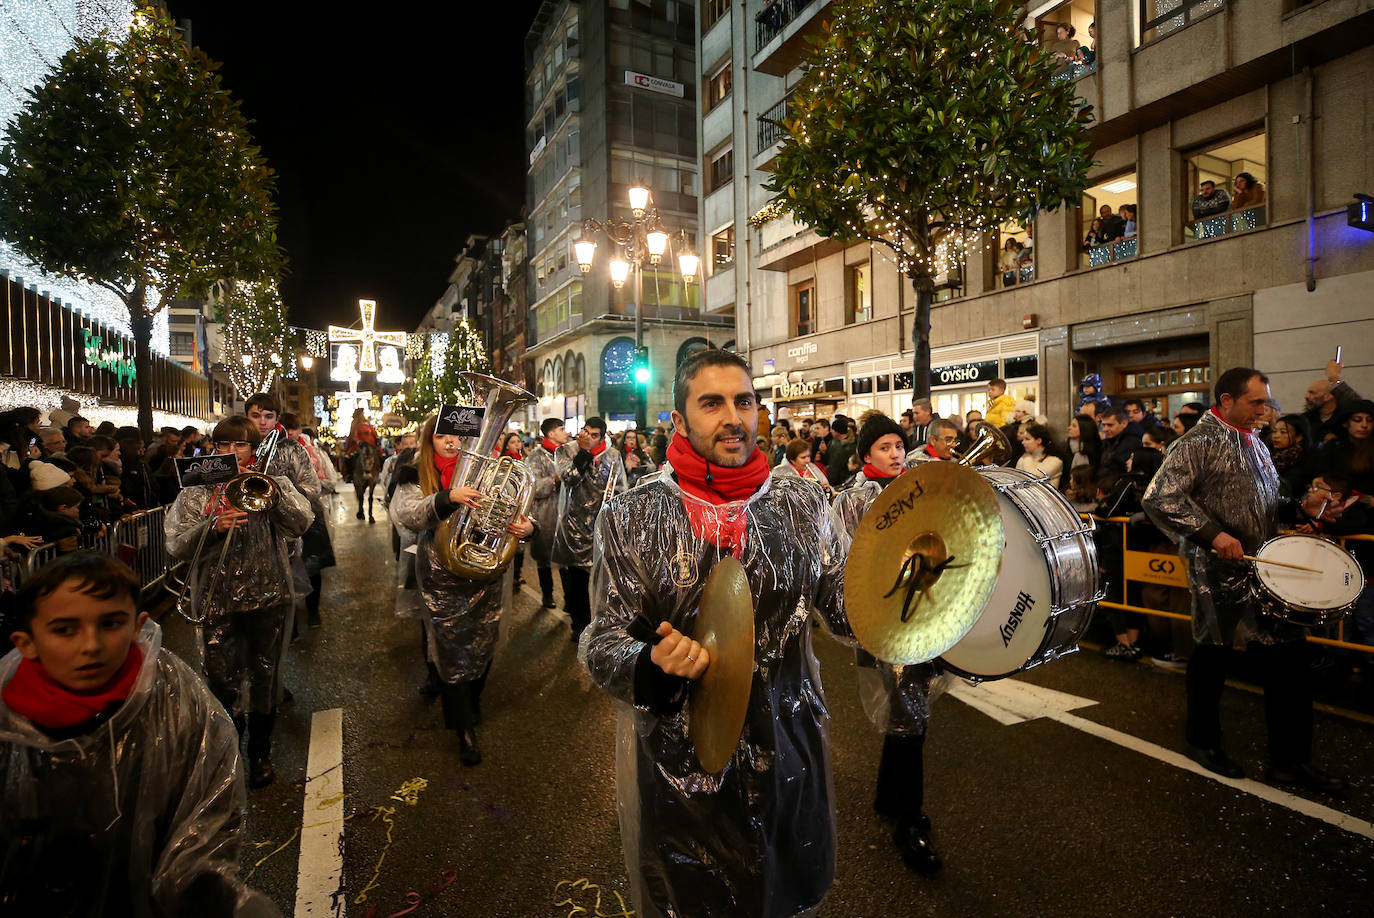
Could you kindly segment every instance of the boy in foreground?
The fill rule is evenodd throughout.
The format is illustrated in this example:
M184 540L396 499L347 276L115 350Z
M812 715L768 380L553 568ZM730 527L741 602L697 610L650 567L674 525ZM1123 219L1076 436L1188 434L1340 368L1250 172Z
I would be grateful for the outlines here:
M161 649L161 628L136 609L140 582L129 568L110 557L83 551L62 557L27 580L17 594L19 629L11 638L17 649L0 661L0 913L30 915L278 915L275 906L238 880L238 858L245 797L236 730L216 700L182 660Z

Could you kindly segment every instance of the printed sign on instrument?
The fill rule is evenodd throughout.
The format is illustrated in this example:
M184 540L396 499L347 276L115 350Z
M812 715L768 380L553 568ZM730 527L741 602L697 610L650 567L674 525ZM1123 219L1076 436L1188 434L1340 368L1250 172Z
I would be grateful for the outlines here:
M480 435L485 409L479 406L442 405L437 417L434 434L444 436L475 437Z
M237 455L232 454L216 454L204 456L175 458L175 468L181 488L197 485L215 485L229 481L239 474Z
M1187 589L1189 585L1187 577L1188 570L1186 561L1177 555L1126 550L1124 554L1124 576L1126 580Z

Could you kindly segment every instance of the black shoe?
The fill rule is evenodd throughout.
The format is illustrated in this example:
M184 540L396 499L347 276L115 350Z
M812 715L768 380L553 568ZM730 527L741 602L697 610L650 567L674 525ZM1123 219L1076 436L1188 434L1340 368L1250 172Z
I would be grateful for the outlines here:
M460 761L465 766L476 766L482 762L482 756L474 729L469 729L458 733L460 756Z
M916 874L929 875L938 872L943 866L940 858L933 848L930 837L930 823L928 818L923 815L919 820L900 822L893 836L893 840L905 865Z
M308 626L311 628L319 628L322 624L322 620L320 614L317 610L308 611Z
M1188 743L1185 749L1185 754L1192 760L1206 769L1227 778L1238 779L1244 778L1244 772L1242 768L1219 748L1204 749Z
M275 780L275 771L268 757L250 759L248 782L250 788L256 789L271 785Z
M1345 778L1329 775L1309 763L1297 764L1299 765L1281 766L1270 764L1264 768L1264 777L1273 784L1295 785L1311 791L1342 797L1346 796L1350 785Z

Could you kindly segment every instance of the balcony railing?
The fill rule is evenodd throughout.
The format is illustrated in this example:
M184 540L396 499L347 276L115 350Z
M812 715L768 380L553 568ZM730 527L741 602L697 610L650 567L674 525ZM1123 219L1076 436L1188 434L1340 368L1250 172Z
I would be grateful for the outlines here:
M1084 253L1085 267L1096 267L1136 257L1138 253L1138 237L1132 237L1097 246L1090 247Z
M1002 272L1002 282L1004 287L1014 286L1018 283L1026 283L1034 281L1035 277L1035 268L1034 263L1026 263L1021 265L1015 270L1007 270Z
M1266 224L1266 206L1260 206L1208 217L1191 223L1185 230L1185 235L1196 241L1214 238L1224 235L1250 231Z
M1141 28L1140 32L1142 44L1165 36L1223 8L1226 0L1147 0L1140 5Z
M786 129L783 123L788 115L788 108L791 97L790 93L762 115L757 116L757 141L756 152L762 153L768 150L786 135Z
M1051 85L1065 82L1072 82L1086 75L1096 71L1096 63L1095 59L1091 62L1085 63L1076 61L1067 65L1054 73L1051 78Z
M756 35L755 52L763 48L780 33L807 8L813 5L818 0L775 0L763 9L756 17Z

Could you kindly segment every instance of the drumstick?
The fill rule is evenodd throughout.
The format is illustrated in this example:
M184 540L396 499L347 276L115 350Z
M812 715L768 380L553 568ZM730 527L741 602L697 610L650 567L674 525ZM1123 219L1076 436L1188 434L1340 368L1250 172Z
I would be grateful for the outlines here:
M1242 555L1243 559L1253 562L1267 564L1302 571L1316 573L1324 573L1320 570L1291 563L1261 558L1252 556Z

